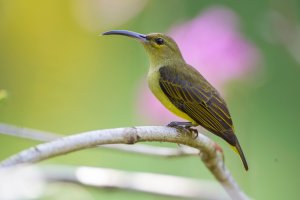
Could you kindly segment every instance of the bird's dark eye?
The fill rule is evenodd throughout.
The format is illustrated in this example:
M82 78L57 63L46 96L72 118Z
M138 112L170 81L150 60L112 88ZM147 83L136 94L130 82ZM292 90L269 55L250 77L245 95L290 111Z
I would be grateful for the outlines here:
M164 39L160 38L156 38L155 40L156 44L160 45L164 44Z

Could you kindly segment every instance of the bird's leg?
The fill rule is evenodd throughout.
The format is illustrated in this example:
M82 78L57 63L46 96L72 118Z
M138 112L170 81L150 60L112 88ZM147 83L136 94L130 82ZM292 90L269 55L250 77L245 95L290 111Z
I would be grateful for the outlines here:
M178 128L182 128L186 129L195 134L194 140L195 139L198 137L198 130L191 127L196 126L191 122L183 122L173 121L171 122L166 126L171 127Z

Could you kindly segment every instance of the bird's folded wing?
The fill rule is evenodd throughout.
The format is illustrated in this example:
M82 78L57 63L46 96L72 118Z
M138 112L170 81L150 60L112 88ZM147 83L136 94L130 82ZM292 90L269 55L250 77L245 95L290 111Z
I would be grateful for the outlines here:
M225 103L218 93L197 71L192 71L195 73L188 73L184 70L181 70L177 68L167 67L161 67L159 71L160 75L159 83L161 88L166 95L173 104L179 109L188 115L194 120L202 126L212 132L216 134L224 137L225 132L233 129L232 121L229 112Z

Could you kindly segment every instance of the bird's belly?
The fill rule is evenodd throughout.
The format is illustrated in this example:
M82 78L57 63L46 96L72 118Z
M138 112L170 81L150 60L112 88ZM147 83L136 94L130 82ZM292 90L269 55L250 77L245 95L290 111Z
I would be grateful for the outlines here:
M159 84L159 72L148 73L148 84L150 89L157 99L170 111L176 115L189 121L193 123L193 124L197 124L194 120L190 118L187 114L177 108L169 99L164 93L161 88Z

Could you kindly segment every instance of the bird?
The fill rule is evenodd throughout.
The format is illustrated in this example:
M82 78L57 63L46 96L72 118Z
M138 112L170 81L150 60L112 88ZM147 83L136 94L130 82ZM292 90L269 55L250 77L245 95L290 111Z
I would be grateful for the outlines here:
M157 33L143 34L126 30L113 30L102 33L102 35L120 35L134 38L141 42L145 49L149 57L150 65L147 77L148 86L156 98L170 111L176 115L188 121L186 122L171 122L168 126L177 127L181 126L192 127L201 126L210 132L224 139L240 157L246 171L248 170L248 164L237 137L234 130L233 122L226 103L217 90L193 67L186 63L177 44L171 37L161 33Z

